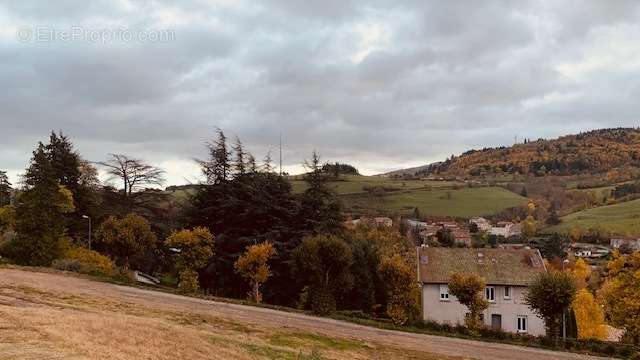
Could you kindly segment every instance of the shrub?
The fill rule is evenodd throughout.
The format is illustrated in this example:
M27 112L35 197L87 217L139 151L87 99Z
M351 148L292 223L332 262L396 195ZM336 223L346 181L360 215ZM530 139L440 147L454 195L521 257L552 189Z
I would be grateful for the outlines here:
M113 262L107 257L95 251L77 247L73 247L66 251L63 260L74 261L79 264L79 272L89 274L96 275L113 276L115 268Z
M77 260L67 259L57 259L53 261L52 266L55 269L65 271L80 272L81 265L80 264Z
M185 293L194 293L199 289L198 280L198 274L193 270L189 269L185 269L180 272L179 284L178 288L180 292Z

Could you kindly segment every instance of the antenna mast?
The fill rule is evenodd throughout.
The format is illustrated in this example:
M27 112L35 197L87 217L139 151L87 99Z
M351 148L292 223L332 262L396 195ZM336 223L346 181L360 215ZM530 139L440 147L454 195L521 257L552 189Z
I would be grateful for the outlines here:
M280 132L279 150L279 160L280 176L282 176L282 133Z

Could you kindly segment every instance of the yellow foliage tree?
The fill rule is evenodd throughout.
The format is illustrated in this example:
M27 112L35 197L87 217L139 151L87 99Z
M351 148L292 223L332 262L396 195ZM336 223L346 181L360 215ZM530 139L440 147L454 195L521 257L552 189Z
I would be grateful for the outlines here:
M582 232L580 228L576 226L575 226L571 228L570 233L570 237L573 242L576 242L580 240L582 235Z
M0 207L0 234L5 231L11 230L15 228L15 209L10 206Z
M607 277L604 284L599 293L606 314L612 325L624 329L625 333L625 338L636 345L640 344L640 250L630 255L621 255L617 252L614 252L614 258L608 264L608 270Z
M577 259L574 264L571 270L572 276L574 277L576 284L577 289L584 289L587 285L587 281L591 274L591 269L589 265L582 259Z
M586 289L581 289L576 294L571 306L575 314L579 339L594 339L605 340L607 337L607 331L604 320L604 316L602 308L595 300L594 296Z
M378 271L381 278L385 286L387 301L387 314L396 325L404 325L409 321L417 317L419 310L417 306L417 299L419 296L418 288L415 283L415 277L411 267L407 263L400 254L396 254L390 257L386 257L381 260Z
M201 227L197 227L192 230L186 230L174 231L164 242L167 247L174 248L177 252L177 259L176 264L180 271L180 277L179 288L184 292L193 292L198 289L197 274L195 270L205 267L214 253L214 237L207 228Z
M486 285L484 279L479 276L474 274L459 273L455 273L451 275L448 286L450 294L456 297L460 303L469 309L469 313L465 317L465 322L468 328L473 331L478 329L480 326L480 315L489 305L483 294Z
M523 221L522 226L522 234L526 237L531 237L535 235L536 231L536 222L533 216L532 215L528 215L526 219Z
M260 291L260 286L272 275L268 264L269 259L275 255L276 251L272 244L267 242L247 247L245 252L234 264L236 272L249 281L251 288L251 290L248 295L250 300L260 304L262 299L262 295Z

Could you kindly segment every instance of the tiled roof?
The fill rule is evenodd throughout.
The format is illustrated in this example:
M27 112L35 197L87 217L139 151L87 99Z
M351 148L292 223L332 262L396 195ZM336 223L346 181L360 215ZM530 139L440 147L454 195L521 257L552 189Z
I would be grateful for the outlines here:
M484 278L486 283L490 285L528 285L532 283L540 272L546 271L543 260L538 250L532 249L485 249L430 247L420 247L418 251L419 273L422 283L448 283L451 274L458 272L469 273L474 273Z

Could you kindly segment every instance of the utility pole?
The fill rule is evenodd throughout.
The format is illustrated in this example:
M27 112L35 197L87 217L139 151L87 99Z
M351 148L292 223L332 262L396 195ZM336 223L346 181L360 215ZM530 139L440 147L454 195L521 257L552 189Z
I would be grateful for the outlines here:
M88 249L91 250L91 245L92 227L92 218L86 215L82 215L82 218L88 220Z
M280 132L279 150L279 171L281 177L283 175L282 168L282 133Z

